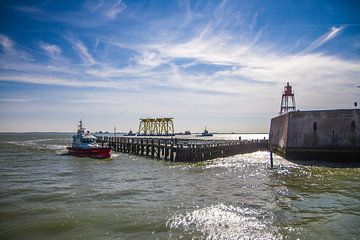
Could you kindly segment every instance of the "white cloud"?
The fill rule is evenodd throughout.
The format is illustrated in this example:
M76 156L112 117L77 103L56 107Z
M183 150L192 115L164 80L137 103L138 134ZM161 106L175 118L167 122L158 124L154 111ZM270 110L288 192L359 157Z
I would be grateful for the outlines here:
M137 64L150 67L156 67L168 62L168 60L166 59L161 55L157 52L153 51L144 51L141 56L138 56L134 58L134 60L136 63Z
M62 57L62 52L61 48L57 45L53 44L51 44L44 42L41 41L39 44L40 48L42 48L45 52L48 55L52 58L54 59L58 59Z
M325 35L324 39L321 39L320 43L323 44L328 41L336 37L340 32L343 28L344 27L335 28L337 27L332 27L331 30L332 31L330 31Z
M303 52L309 52L314 50L318 48L326 43L331 40L338 36L344 28L345 27L337 27L333 26L329 31L311 43Z
M12 8L18 11L25 13L34 18L46 21L60 22L65 23L69 25L74 26L81 28L86 28L100 26L108 24L110 20L111 21L117 18L118 15L126 9L126 6L124 2L120 0L112 1L107 1L101 0L97 2L93 1L84 1L81 8L77 10L73 11L54 11L50 10L45 7L41 7L17 6Z
M96 63L96 62L94 58L90 53L87 47L79 40L74 39L70 38L67 39L72 43L74 49L77 53L78 55L81 59L84 64L88 64L91 65Z
M251 35L245 32L232 32L231 25L222 22L227 20L224 0L216 12L216 17L201 25L197 14L192 12L187 1L184 5L189 13L184 16L187 20L171 19L171 24L164 20L157 23L151 22L143 32L135 31L126 33L138 41L126 42L115 31L107 35L99 35L94 32L91 36L95 41L96 55L81 41L73 37L67 38L83 64L74 65L54 63L46 64L34 61L25 63L14 59L9 60L5 58L0 59L2 73L0 80L73 87L89 87L98 88L99 95L86 97L84 102L102 98L107 102L121 102L114 107L108 105L106 113L110 115L114 112L141 114L159 114L164 113L186 117L194 116L193 121L199 121L203 116L214 119L218 116L229 119L244 116L258 116L262 115L264 119L278 112L283 84L289 81L294 87L298 105L301 109L318 108L345 107L356 99L359 94L350 87L360 78L360 62L356 59L347 59L319 52L311 52L340 35L345 27L334 27L328 32L314 41L303 51L297 52L291 51L286 47L262 41L268 30L260 29ZM102 16L109 9L108 18L116 18L119 13L120 0L111 7L102 1L95 8ZM43 43L42 48L47 54L55 58L64 54L59 46ZM3 48L18 50L16 44L6 36L0 34L0 43ZM112 89L121 90L121 99L118 93L107 95ZM91 105L84 112L102 108ZM251 16L254 24L260 16L256 14ZM181 22L179 29L174 29L174 22ZM124 61L123 51L128 58ZM121 58L121 65L115 58ZM191 24L198 24L194 29ZM267 125L266 119L262 125ZM102 45L97 46L100 40Z
M121 1L123 0L119 0L111 6L105 13L105 17L106 16L111 19L115 19L117 16L119 14L126 9L126 5Z
M3 97L5 98L0 98L0 102L16 103L28 103L36 100L37 99L31 98L22 98L8 97L10 98Z
M99 2L98 0L96 4L96 1L85 2L85 8L87 8L91 13L92 11L92 13L97 11L102 8L104 4L104 0L99 0Z
M40 9L35 7L25 6L15 6L17 7L12 7L16 10L32 14L41 14L44 12Z
M250 41L242 41L227 32L215 31L213 24L209 23L196 35L186 41L176 42L165 40L159 43L139 44L117 43L113 41L111 47L118 46L122 48L128 48L139 53L137 57L132 57L128 66L118 67L108 63L97 62L83 43L78 40L70 39L74 49L86 65L75 67L67 66L48 68L39 66L38 71L44 71L44 76L51 76L53 71L64 72L68 73L66 78L36 77L25 80L23 76L10 78L15 81L25 81L40 84L50 84L80 87L84 86L118 88L123 89L130 88L123 83L131 82L130 86L136 86L136 89L145 89L149 86L177 88L191 91L214 92L232 94L241 94L248 96L253 95L261 98L267 95L267 91L276 91L285 82L289 81L297 85L316 86L318 79L326 79L328 85L335 89L345 83L349 84L352 79L360 74L360 64L354 60L345 60L338 57L333 57L322 54L313 54L305 53L301 55L286 54L278 48L270 48L263 44ZM188 67L194 68L199 64L208 64L210 69L219 65L229 67L211 73L203 72L189 72ZM56 46L46 45L45 49L51 54L55 55L61 52ZM337 33L335 31L324 39L333 39ZM174 63L179 59L188 59L186 63ZM94 79L91 81L79 81L83 78ZM28 66L36 70L36 66ZM18 66L19 71L22 66Z
M0 47L4 51L0 52L0 63L4 65L6 65L9 63L16 62L20 62L24 63L25 62L32 61L32 58L30 54L26 51L22 50L23 49L28 50L32 50L17 43L7 36L2 34L0 34ZM20 46L22 49L17 48Z
M12 49L14 45L14 42L8 37L6 35L0 34L0 44L2 48L6 51L8 51Z
M112 82L94 81L91 80L87 81L81 81L80 79L64 78L44 75L32 74L34 75L22 74L9 74L7 75L3 74L1 75L0 76L0 81L13 81L27 83L47 85L67 86L74 87L86 87L109 88L121 88L122 83L117 82L117 83Z

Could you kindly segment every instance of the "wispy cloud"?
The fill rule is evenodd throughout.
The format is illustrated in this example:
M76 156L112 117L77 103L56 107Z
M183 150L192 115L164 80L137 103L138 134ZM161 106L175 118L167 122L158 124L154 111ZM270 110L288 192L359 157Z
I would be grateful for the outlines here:
M144 51L141 56L138 56L132 59L137 63L135 64L137 64L145 66L154 67L156 67L168 62L170 60L165 59L164 56L163 56L157 52L153 51Z
M56 33L57 38L54 45L54 34L48 38L36 39L24 47L8 36L0 34L0 81L5 81L66 87L77 93L78 99L67 94L65 109L71 109L70 102L90 102L94 99L103 99L117 102L117 109L107 105L106 113L118 112L121 105L121 113L144 114L179 114L187 117L195 115L194 121L208 117L221 116L225 118L234 118L238 115L269 115L277 113L282 86L288 81L294 85L298 104L304 108L343 107L355 97L357 93L348 89L360 76L360 63L357 58L346 58L339 54L323 51L320 47L340 36L345 27L333 27L320 37L313 35L305 38L295 49L291 40L284 44L279 41L278 35L288 36L288 28L268 29L254 26L264 21L261 10L247 14L247 18L237 12L237 8L228 4L236 5L237 1L223 1L217 5L213 3L206 3L206 7L186 1L179 5L183 11L172 13L166 17L147 22L153 15L159 15L151 11L151 16L137 17L137 24L119 29L118 25L112 23L123 20L118 16L125 8L122 1L111 2L103 1L94 2L90 1L79 7L85 11L62 12L55 16L50 16L51 20L70 23L77 28L70 28L65 32ZM34 57L25 61L19 58L21 51ZM334 98L339 90L346 92L341 100ZM44 61L44 57L38 54L44 54L58 61ZM91 30L79 28L78 24L85 26L97 26ZM110 23L105 30L97 27L103 23ZM94 105L81 110L91 112ZM202 9L202 12L195 12L194 5ZM15 53L10 59L6 51ZM35 46L39 51L33 51L34 43L39 43ZM120 90L123 98L117 97ZM57 41L59 37L67 41ZM90 87L93 91L83 91Z
M343 26L339 27L337 27L333 26L329 31L311 43L308 47L303 50L303 52L309 52L314 50L320 47L329 41L333 39L339 35L344 28Z
M73 48L76 52L82 61L82 63L91 65L96 63L95 59L94 58L90 53L88 49L83 43L82 41L75 39L71 37L66 38L72 43Z
M42 41L39 44L40 48L44 50L46 54L48 54L51 58L56 59L60 59L62 56L62 51L60 47L60 46L54 44L50 44Z
M327 89L323 91L324 96L330 96L334 93L333 89L337 89L345 84L349 85L355 75L360 75L360 63L352 60L347 60L337 57L319 53L318 54L304 53L296 56L285 48L269 46L258 40L259 35L255 34L254 39L243 39L226 31L217 31L217 25L212 22L205 26L203 30L184 41L175 42L164 38L162 43L155 44L129 45L128 47L139 52L146 61L137 60L137 64L145 66L157 66L165 64L169 66L165 71L167 78L160 80L159 84L190 90L242 94L249 97L254 96L261 98L271 92L276 92L276 88L280 88L284 82L289 81L298 85L301 89L317 89L318 79L327 79ZM215 67L219 65L230 66L225 70L216 71L212 74L204 72L190 72L183 65L196 68L198 64L203 63ZM343 28L334 28L329 32L318 39L315 48L337 37ZM175 62L179 59L188 59L186 64ZM117 46L127 47L125 43ZM118 73L125 73L113 71L114 76ZM135 68L129 67L129 73ZM256 93L251 90L257 87ZM166 26L162 28L166 31Z
M0 102L16 103L27 103L35 101L37 99L31 98L22 98L8 97L10 98L3 97L5 98L0 98Z
M14 7L13 8L13 9L24 12L32 14L44 14L44 13L40 8L28 6L16 6Z
M126 4L122 0L108 1L101 0L97 2L91 1L86 1L78 5L78 8L71 11L56 11L39 6L37 7L34 6L20 5L10 8L26 14L31 17L45 21L58 22L65 23L74 26L82 28L86 28L102 26L117 19L118 15L122 13L126 8Z
M122 0L118 0L117 2L112 5L109 9L105 11L105 16L106 16L111 19L115 19L117 16L119 14L126 9L126 5L124 4Z
M76 68L64 67L63 72L71 73L67 78L51 77L52 73L57 67L53 69L40 67L39 71L48 71L49 76L45 75L26 79L22 76L2 77L3 82L7 80L32 82L38 84L47 84L71 86L87 86L105 88L103 87L128 88L123 84L125 79L130 80L133 85L146 89L146 86L178 88L190 91L202 91L249 95L254 85L262 89L256 92L261 96L266 93L268 87L274 87L287 81L300 82L312 87L316 82L317 77L327 78L331 83L338 84L336 79L349 81L344 78L350 74L359 74L360 67L359 63L319 54L305 54L296 57L286 54L278 49L269 48L261 43L255 43L251 40L243 41L228 32L216 31L217 25L210 21L202 30L183 41L174 42L171 37L158 43L143 43L139 44L125 43L118 43L114 40L109 47L129 48L139 54L129 59L129 65L124 67L117 67L112 64L97 61L83 42L73 37L67 38L84 65ZM227 69L218 70L211 73L199 71L191 72L189 68L195 68L201 64L207 64L211 67L222 66L228 66ZM42 47L50 55L55 57L61 54L61 49L54 45L42 43ZM327 33L321 42L324 43L334 38L341 29ZM94 80L86 83L80 79L84 76ZM180 59L187 59L186 63L176 63ZM165 26L162 31L167 31Z
M4 74L0 76L0 81L14 81L18 82L35 84L48 85L62 86L77 87L91 87L104 88L119 87L120 84L114 85L97 81L82 81L78 79L73 79L56 77L52 76L40 75L35 74L31 76L27 75L16 74L16 75L11 74L7 75Z
M14 42L8 37L6 35L0 34L0 45L3 49L4 51L8 51L12 49L14 45Z
M0 55L0 63L6 65L9 63L16 62L21 62L23 63L27 61L31 61L32 59L31 54L29 54L23 46L17 43L6 35L0 34L0 46L2 51ZM20 46L24 49L19 49L18 46Z

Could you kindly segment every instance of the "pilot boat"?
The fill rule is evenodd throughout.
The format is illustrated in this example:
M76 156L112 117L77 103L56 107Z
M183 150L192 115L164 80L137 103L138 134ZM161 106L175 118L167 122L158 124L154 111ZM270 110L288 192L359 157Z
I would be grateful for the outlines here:
M85 128L84 128L81 120L80 119L78 126L77 134L73 136L73 139L72 146L67 148L68 149L68 153L71 155L82 157L101 158L108 158L111 156L112 148L107 146L102 146L96 143L96 136L95 136L88 131L85 131Z
M202 137L213 136L213 134L208 132L207 128L206 130L206 125L205 128L203 132L201 133L202 134L197 136Z

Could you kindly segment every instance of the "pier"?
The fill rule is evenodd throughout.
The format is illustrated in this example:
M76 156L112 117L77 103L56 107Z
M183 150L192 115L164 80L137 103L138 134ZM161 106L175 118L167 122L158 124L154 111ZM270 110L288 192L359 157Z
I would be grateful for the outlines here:
M261 150L268 150L268 140L241 140L216 140L194 139L186 139L154 137L117 137L97 136L97 142L103 146L107 145L113 148L113 151L137 155L150 157L154 159L161 159L176 162L198 162L218 158L231 156L239 154L255 152Z

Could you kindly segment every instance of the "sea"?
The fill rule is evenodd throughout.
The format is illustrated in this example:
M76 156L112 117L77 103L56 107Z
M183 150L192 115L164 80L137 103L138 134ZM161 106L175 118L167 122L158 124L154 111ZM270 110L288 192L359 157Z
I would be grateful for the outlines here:
M66 147L71 144L72 133L1 133L0 138L0 239L87 239L247 239L337 239L360 239L360 164L347 164L312 161L308 162L290 162L278 156L274 155L274 168L270 169L269 152L261 151L248 154L243 154L196 163L176 163L116 152L109 160L82 158L66 155ZM213 136L220 139L260 139L267 138L267 134L223 134Z

